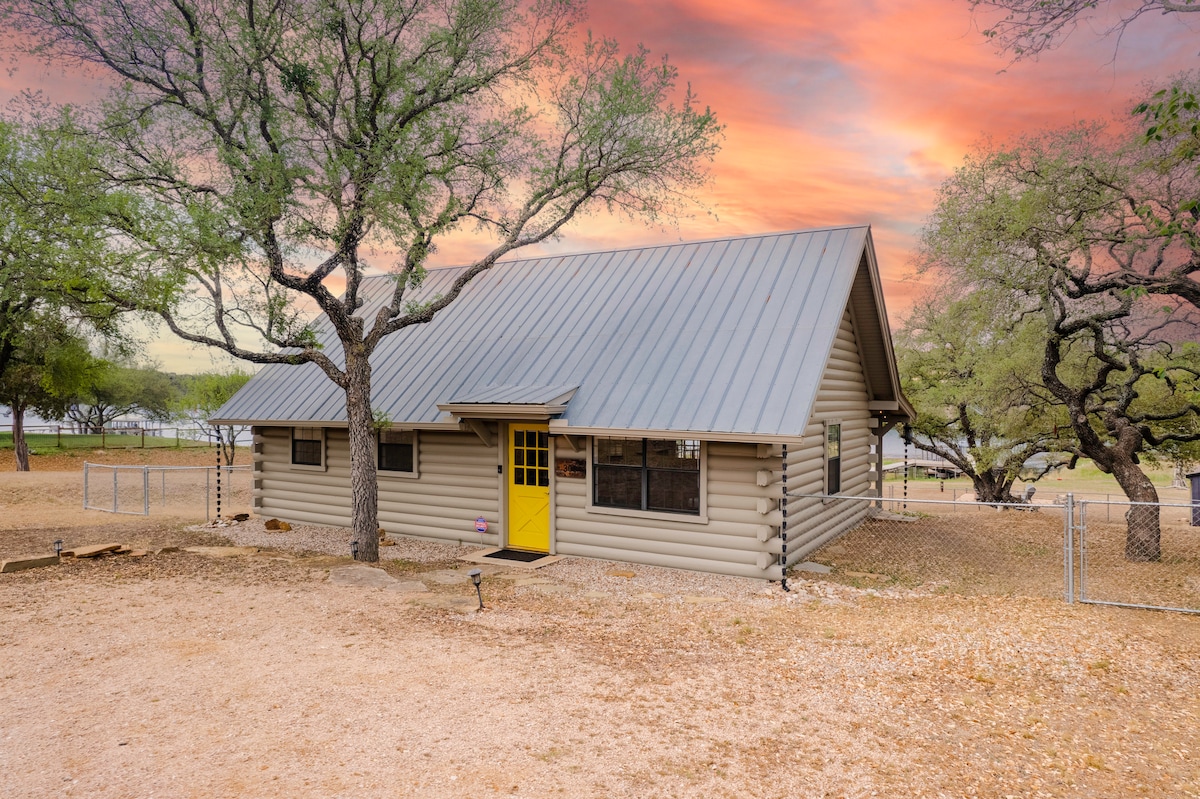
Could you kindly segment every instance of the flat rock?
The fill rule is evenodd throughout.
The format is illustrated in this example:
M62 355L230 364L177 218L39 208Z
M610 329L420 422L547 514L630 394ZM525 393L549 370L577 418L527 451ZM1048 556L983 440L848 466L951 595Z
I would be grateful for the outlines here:
M212 546L197 546L195 547L187 547L183 551L204 556L220 558L225 557L232 557L252 555L258 552L260 548L251 546L232 547Z
M445 609L465 614L477 612L479 603L476 597L465 597L429 594L424 596L415 596L409 601L413 604L429 607Z
M529 586L550 585L554 584L552 581L544 578L536 577L522 577L514 581L514 585L518 587Z
M636 578L636 573L630 570L616 569L605 571L606 576L630 579Z
M466 572L447 569L422 573L418 576L423 580L443 585L451 585L470 582L470 579Z
M664 594L655 592L648 592L644 593L635 595L638 599L662 599L666 596Z
M179 547L175 546L166 546L160 548L156 550L155 554L164 554L177 553L182 551Z
M683 597L683 602L686 604L700 605L705 604L717 604L729 601L724 597L714 596L703 596L689 595Z
M329 581L335 584L361 587L392 588L398 581L382 569L362 564L350 564L329 569Z
M127 557L134 559L138 559L146 557L150 554L147 550L137 549L139 550L131 550L127 553Z
M794 570L801 571L824 574L828 574L832 572L832 567L822 564L814 562L803 562L794 567Z
M55 555L28 555L1 561L0 562L0 573L8 573L35 568L58 564L60 560L59 556Z
M122 545L118 543L108 543L108 544L74 547L70 549L65 549L60 553L63 557L86 558L93 558L109 552L113 552L122 548Z
M570 592L572 587L566 585L549 583L536 583L529 587L536 592L547 594L561 594Z
M386 586L386 590L399 593L424 593L428 591L427 587L423 582L414 580L397 580L391 584Z
M588 599L607 599L611 597L611 594L600 591L589 591L583 594L583 598Z

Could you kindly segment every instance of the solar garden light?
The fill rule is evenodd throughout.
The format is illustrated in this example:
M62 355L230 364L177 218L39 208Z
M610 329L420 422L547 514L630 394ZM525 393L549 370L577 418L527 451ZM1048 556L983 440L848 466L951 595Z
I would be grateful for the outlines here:
M63 549L63 545L64 543L62 539L58 539L54 541L54 547L55 555L60 556Z
M481 569L476 568L469 571L468 574L476 589L479 602L479 609L484 609L481 592L481 577L482 573Z
M357 539L351 541L351 553L354 560L358 560L359 544Z

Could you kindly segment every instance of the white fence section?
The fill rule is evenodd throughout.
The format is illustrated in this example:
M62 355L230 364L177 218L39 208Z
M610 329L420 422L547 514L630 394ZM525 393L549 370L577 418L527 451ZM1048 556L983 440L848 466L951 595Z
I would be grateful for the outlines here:
M202 506L205 520L251 510L253 466L189 467L111 465L85 462L83 466L83 508L123 514L146 515L157 513L181 516L198 516Z

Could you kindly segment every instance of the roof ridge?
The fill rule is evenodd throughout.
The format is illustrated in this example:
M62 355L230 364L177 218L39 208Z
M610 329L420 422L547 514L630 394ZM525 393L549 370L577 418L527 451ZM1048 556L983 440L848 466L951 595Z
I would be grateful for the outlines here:
M508 266L524 263L530 263L555 258L566 258L612 254L670 247L675 247L741 241L847 230L864 229L870 231L870 223L858 223L750 234L717 237L665 243L634 245L621 247L574 251L562 253L551 253L535 256L519 257L508 260L499 260L493 266ZM459 264L427 267L429 272L440 271L463 270L470 268L471 264ZM367 276L365 280L394 277L393 272Z

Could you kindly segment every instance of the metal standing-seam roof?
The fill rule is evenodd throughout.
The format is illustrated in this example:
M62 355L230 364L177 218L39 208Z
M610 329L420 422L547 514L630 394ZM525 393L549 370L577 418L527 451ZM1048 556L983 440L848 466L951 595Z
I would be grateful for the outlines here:
M430 323L407 328L385 339L374 354L372 407L387 414L396 426L435 427L458 423L437 406L457 402L540 402L577 387L564 412L550 424L561 430L654 431L798 439L805 428L824 369L853 289L856 322L872 305L876 311L859 332L874 400L901 400L868 226L855 226L536 258L501 263L479 276ZM259 423L345 425L344 394L313 363L297 366L267 365L216 413L216 421ZM369 319L392 290L389 277L365 279L363 316ZM431 269L421 289L422 297L444 293L463 268ZM326 354L337 361L341 349L327 321L315 324Z

